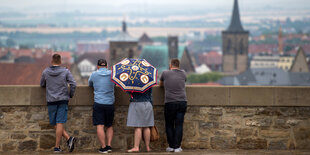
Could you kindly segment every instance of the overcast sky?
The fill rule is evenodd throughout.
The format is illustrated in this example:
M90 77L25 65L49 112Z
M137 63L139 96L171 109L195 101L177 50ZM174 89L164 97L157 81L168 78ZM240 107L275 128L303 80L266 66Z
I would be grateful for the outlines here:
M0 9L7 11L10 10L15 11L26 12L31 11L33 12L37 11L41 12L44 11L48 12L59 11L70 11L79 10L85 12L104 12L113 6L113 10L117 9L121 10L127 7L129 7L129 10L134 10L151 9L155 6L160 6L164 9L170 9L174 7L179 7L181 6L193 8L193 7L211 9L227 9L231 10L233 2L233 0L49 0L0 0ZM240 9L245 11L254 10L259 10L270 9L274 8L288 10L293 9L297 9L310 10L310 0L239 0Z

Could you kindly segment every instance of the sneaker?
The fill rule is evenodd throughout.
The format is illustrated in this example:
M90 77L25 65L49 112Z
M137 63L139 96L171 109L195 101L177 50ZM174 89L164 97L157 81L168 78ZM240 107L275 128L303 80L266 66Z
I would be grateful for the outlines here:
M99 153L108 153L108 151L107 147L103 148L102 147L99 149Z
M67 140L67 145L69 149L69 152L72 152L74 149L74 145L76 141L76 138L74 137L70 137L68 141Z
M181 147L180 147L176 149L174 149L174 152L182 152L183 151Z
M167 147L166 150L166 152L174 152L174 149L170 147Z
M58 149L56 146L54 149L54 153L61 153L62 151L59 146Z
M112 152L112 147L111 146L107 146L105 147L109 154L110 153Z

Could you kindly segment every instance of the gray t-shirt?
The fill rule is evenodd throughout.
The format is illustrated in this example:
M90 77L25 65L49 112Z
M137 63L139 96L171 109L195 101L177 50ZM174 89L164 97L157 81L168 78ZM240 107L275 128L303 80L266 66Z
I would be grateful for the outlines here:
M165 103L179 101L187 101L185 88L186 76L185 72L182 70L177 69L173 69L173 70L164 71L161 76L160 80L164 82L165 94Z

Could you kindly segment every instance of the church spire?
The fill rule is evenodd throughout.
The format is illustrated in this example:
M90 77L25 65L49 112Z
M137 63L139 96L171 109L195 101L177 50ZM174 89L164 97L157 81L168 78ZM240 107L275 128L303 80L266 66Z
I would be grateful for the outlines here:
M123 20L122 25L122 30L123 32L127 32L127 27L126 22L127 21Z
M242 26L239 13L238 0L234 0L233 14L232 15L231 22L229 26L227 31L236 32L240 32L244 31L243 27Z

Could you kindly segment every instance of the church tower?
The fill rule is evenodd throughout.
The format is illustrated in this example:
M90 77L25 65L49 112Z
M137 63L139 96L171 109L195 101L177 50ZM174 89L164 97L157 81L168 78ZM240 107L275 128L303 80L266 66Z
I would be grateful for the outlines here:
M170 60L174 58L178 58L178 36L168 36L168 47L169 59L169 63L170 61Z
M127 30L127 25L125 21L123 21L122 24L122 30L119 35L112 39L111 39L109 43L110 47L109 60L108 65L110 66L114 65L119 62L125 58L137 58L139 57L138 48L138 41L137 39L130 36Z
M238 0L234 0L234 3L232 15L230 24L227 30L223 31L222 32L222 36L223 66L223 72L229 74L238 74L247 70L248 68L248 44L249 32L244 30L241 23L239 12L238 4Z
M278 51L279 53L277 54L282 55L284 54L283 49L283 38L282 29L280 25L278 35Z

